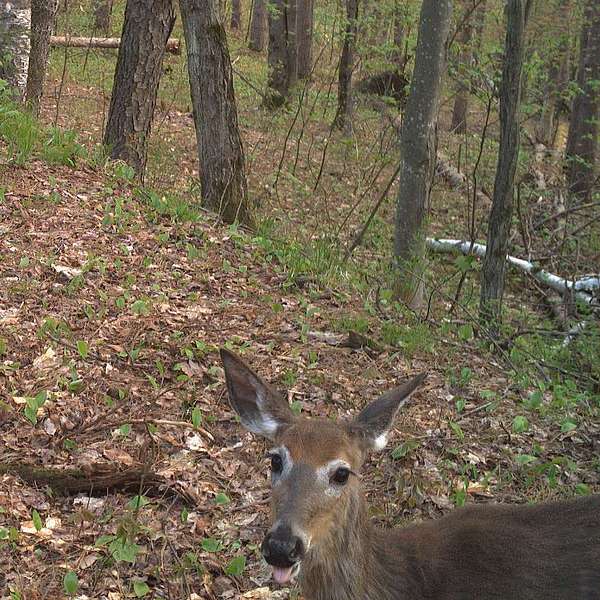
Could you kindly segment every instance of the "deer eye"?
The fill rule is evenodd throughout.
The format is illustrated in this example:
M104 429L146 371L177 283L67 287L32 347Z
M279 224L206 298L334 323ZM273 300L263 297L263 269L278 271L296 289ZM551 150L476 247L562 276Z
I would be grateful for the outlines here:
M270 456L271 460L271 469L273 473L280 474L283 469L283 462L282 457L278 454L273 454Z
M350 470L345 467L338 467L331 477L331 481L336 484L341 485L345 485L347 482L350 474Z

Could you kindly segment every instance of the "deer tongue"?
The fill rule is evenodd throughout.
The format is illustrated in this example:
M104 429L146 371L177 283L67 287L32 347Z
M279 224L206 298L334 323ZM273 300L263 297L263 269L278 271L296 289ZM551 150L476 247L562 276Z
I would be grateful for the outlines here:
M284 584L290 581L292 573L292 567L284 568L273 566L273 577L276 582L280 584Z

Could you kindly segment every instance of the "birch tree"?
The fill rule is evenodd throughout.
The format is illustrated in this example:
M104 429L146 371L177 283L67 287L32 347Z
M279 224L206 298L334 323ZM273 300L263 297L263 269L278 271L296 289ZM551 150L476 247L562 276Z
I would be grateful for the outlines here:
M18 99L22 99L26 89L30 47L31 9L31 0L0 0L0 78L6 81Z

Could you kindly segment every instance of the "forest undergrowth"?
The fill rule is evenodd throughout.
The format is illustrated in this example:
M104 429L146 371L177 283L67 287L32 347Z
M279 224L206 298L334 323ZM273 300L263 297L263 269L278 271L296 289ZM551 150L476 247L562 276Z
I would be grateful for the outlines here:
M600 491L600 339L595 325L572 339L557 327L543 299L545 292L523 274L511 273L501 340L492 340L477 322L479 263L473 258L430 255L427 282L427 310L417 314L392 299L389 270L395 183L362 243L348 259L345 252L393 175L397 161L397 108L362 98L356 109L353 136L345 137L330 128L334 108L329 67L298 88L295 103L272 115L259 107L266 74L263 64L234 37L232 48L240 122L245 145L249 186L259 217L255 231L225 226L197 203L195 137L182 58L167 59L144 185L136 183L129 166L107 161L99 146L115 54L54 50L41 120L36 123L4 99L0 109L0 255L0 588L3 598L34 600L38 598L279 598L298 597L294 590L273 591L258 547L268 519L268 486L263 444L242 430L227 403L218 347L238 351L257 371L285 391L295 412L323 416L345 416L412 374L428 372L427 382L404 410L389 450L371 458L364 479L374 519L385 525L435 517L465 503L535 501ZM533 145L524 146L514 251L561 275L593 271L600 249L597 226L574 238L553 215L561 208L545 201L560 187L560 171L550 155L537 161ZM480 240L489 208L469 187L458 189L441 176L436 180L429 227L434 236ZM488 138L481 140L486 105L482 101L473 113L472 133L459 137L441 132L440 153L465 174L481 152L478 188L490 196L497 146L495 116L491 117ZM328 53L326 31L336 24L323 16L321 42ZM571 232L585 222L585 215L572 215ZM546 189L535 186L542 173Z

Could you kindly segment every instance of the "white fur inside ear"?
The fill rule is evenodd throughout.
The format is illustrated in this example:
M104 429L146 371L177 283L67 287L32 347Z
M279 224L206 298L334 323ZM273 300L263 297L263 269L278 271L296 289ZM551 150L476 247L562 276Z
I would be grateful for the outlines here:
M387 436L387 432L385 432L376 437L373 441L373 445L376 450L380 450L384 449L387 444L388 441Z
M248 427L252 432L269 437L274 436L278 429L279 425L278 421L269 414L265 408L265 395L258 389L256 397L256 403L259 413L260 419L252 421L252 423L248 423Z

